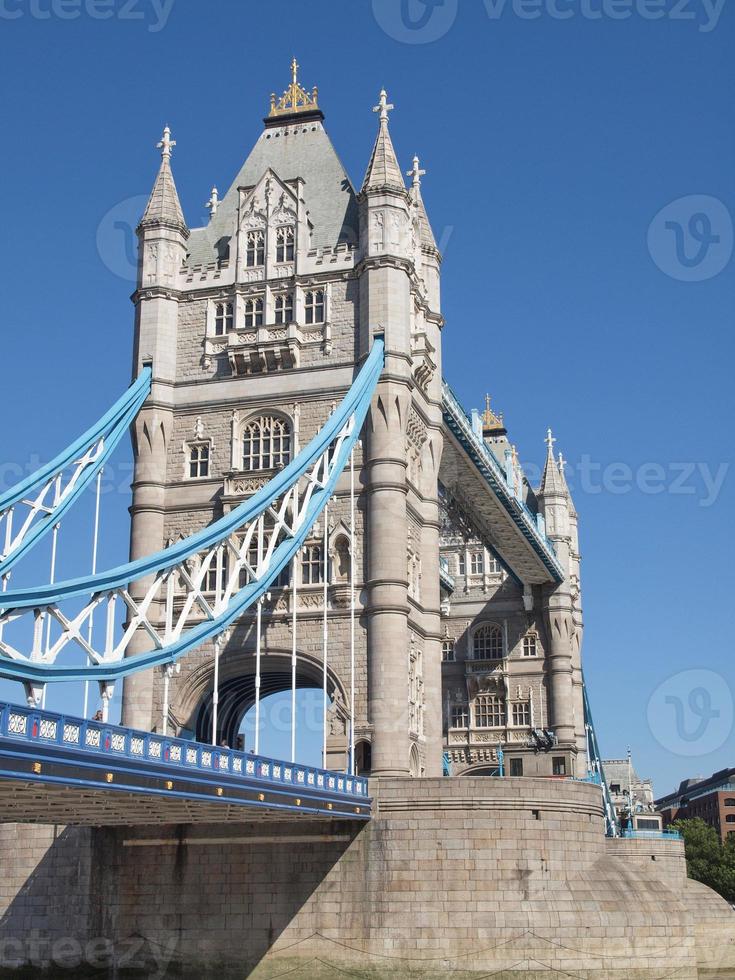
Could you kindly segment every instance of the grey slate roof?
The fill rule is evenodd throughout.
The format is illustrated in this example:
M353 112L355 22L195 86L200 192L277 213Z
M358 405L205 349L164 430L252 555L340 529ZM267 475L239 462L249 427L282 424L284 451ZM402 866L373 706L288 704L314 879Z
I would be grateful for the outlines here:
M238 200L238 187L256 185L269 167L283 182L300 177L304 180L303 192L309 219L313 227L312 247L333 247L342 242L356 245L358 240L358 216L355 192L347 174L321 122L308 121L301 125L265 129L220 204L215 216L205 228L192 230L189 246L189 265L205 264L215 261L224 250L235 229Z
M141 226L145 227L157 223L172 225L184 231L188 231L168 158L164 156L150 197L141 221Z

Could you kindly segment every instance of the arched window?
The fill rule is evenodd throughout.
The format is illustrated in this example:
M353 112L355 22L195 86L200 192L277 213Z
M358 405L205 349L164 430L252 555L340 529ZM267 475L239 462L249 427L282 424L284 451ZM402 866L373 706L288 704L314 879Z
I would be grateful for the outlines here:
M305 321L306 325L323 323L325 311L324 295L324 291L319 290L305 292Z
M500 627L493 624L488 624L479 627L474 633L473 642L473 659L501 659L503 656L503 635Z
M246 266L251 267L262 266L264 263L264 250L265 238L264 231L260 230L255 230L247 232L246 253Z
M281 325L290 324L293 320L293 298L291 293L276 296L275 301L275 323Z
M278 227L276 233L276 261L280 263L294 260L294 230L293 226Z
M445 662L453 662L455 659L455 647L454 640L450 639L446 639L442 641L442 660Z
M250 298L245 305L245 314L244 319L246 327L251 328L259 327L263 325L263 298Z
M242 469L247 471L282 468L291 461L291 437L290 426L285 419L275 416L262 416L245 423L242 435Z
M725 798L724 802L724 806L727 807L735 807L735 798Z
M233 330L234 319L233 308L233 303L220 303L216 304L215 313L215 334L221 336Z
M505 708L503 700L496 695L479 695L475 700L474 705L475 727L485 728L490 727L502 727L505 723Z
M729 814L727 815L726 816L726 823L735 823L735 814Z

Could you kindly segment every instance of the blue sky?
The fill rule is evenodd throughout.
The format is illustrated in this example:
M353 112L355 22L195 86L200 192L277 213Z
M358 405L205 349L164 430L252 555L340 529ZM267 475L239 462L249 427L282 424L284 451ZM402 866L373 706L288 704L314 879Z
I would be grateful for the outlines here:
M404 170L418 152L426 169L423 194L443 253L444 372L469 409L491 393L530 472L543 461L545 427L552 426L567 459L581 521L586 624L585 661L600 740L607 755L622 756L630 743L638 767L664 793L683 777L733 764L732 516L733 310L732 217L735 212L735 150L732 122L734 11L710 0L652 3L641 0L445 0L428 7L418 0L238 2L234 0L0 0L0 73L4 135L1 238L5 424L0 456L0 482L5 489L15 466L46 458L99 415L129 381L132 332L129 271L131 227L156 174L156 143L166 123L175 137L174 172L189 225L201 224L212 184L223 194L259 133L271 91L282 91L295 53L305 85L318 84L328 130L355 183L361 181L375 133L372 108L383 85L395 105L390 128ZM105 502L101 564L126 556L129 455L122 451ZM66 529L59 573L79 573L88 559L88 515Z

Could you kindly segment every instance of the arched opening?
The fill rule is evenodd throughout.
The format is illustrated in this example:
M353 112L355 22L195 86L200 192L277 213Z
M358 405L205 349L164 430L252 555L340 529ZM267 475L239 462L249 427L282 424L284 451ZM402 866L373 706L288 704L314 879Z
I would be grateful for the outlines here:
M481 777L493 777L500 776L500 771L498 766L481 766L463 771L460 775L462 776Z
M255 748L256 715L255 658L249 655L245 658L236 655L221 658L216 743L250 752ZM258 751L260 755L287 760L291 758L291 698L292 680L290 654L270 653L261 658L261 672ZM322 665L302 657L297 660L296 682L296 761L302 764L322 766L324 709ZM348 755L346 700L338 682L330 670L327 680L327 768L346 769ZM196 739L206 743L212 741L213 707L212 675L209 673L207 686L194 714Z
M371 748L370 742L366 740L361 740L356 742L355 749L355 766L356 774L361 775L369 775L372 769Z

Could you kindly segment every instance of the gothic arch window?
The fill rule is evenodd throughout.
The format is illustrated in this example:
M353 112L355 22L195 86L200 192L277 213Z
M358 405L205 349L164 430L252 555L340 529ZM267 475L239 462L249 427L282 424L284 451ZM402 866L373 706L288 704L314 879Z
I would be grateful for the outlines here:
M280 263L293 261L294 257L294 249L295 235L293 226L281 226L276 229L276 262Z
M474 576L484 574L485 570L485 558L484 551L478 550L470 552L470 574Z
M264 265L265 253L265 234L263 230L253 230L247 232L246 245L246 266L251 267L255 267Z
M234 322L234 310L233 303L229 302L221 302L216 304L215 309L215 335L220 336L225 335L233 330Z
M503 633L501 627L495 624L484 624L476 629L473 638L473 658L483 660L502 659L504 654Z
M447 638L442 641L442 661L447 662L453 662L455 659L455 641Z
M264 306L262 298L257 297L246 300L245 307L244 321L247 328L255 328L263 326L263 314Z
M249 471L284 468L290 461L292 450L292 437L290 424L285 418L273 415L266 415L248 420L242 427L242 470Z
M415 743L411 746L409 763L410 767L410 776L416 778L422 775L422 770L419 751Z
M323 290L312 290L305 293L304 301L305 317L305 322L307 325L324 323L325 317L325 294Z
M529 701L518 701L512 703L512 722L515 727L531 727L531 707Z
M474 703L474 719L475 727L482 728L486 728L503 727L505 723L505 708L504 701L497 695L491 694L477 696Z
M281 325L290 324L293 320L293 295L289 293L277 295L275 298L275 323Z

